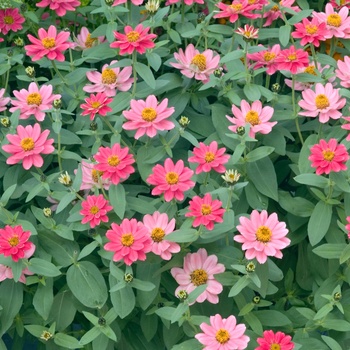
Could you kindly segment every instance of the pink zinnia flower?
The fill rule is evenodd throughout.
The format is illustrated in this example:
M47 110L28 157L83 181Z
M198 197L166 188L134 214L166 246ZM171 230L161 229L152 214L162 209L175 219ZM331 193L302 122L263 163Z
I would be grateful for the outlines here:
M260 16L258 14L254 14L251 12L259 8L259 6L255 4L250 5L248 0L235 0L229 5L225 4L224 2L220 2L215 5L222 11L212 17L215 18L227 18L232 23L236 22L240 16L252 19L256 19Z
M168 107L168 99L166 98L158 104L158 101L155 95L150 95L144 100L131 100L130 104L131 110L122 112L127 121L123 125L123 129L128 130L136 130L135 139L138 139L145 134L151 138L155 137L157 135L157 131L172 130L175 126L174 122L167 120L175 111L174 107Z
M203 323L200 324L200 327L203 333L199 333L194 336L200 343L204 345L203 350L228 350L233 349L238 350L242 350L247 348L250 339L247 335L243 335L246 330L246 326L243 324L237 324L237 321L235 317L231 315L226 319L217 313L215 316L210 316L210 325Z
M35 82L31 82L27 90L22 88L20 91L14 90L13 93L17 100L13 99L11 102L14 107L10 108L10 112L13 112L19 109L20 111L20 115L19 119L27 119L33 114L37 121L43 121L45 118L45 111L53 108L53 101L57 99L61 99L61 95L52 93L53 89L52 85L44 85L39 88Z
M275 333L271 330L268 330L263 332L263 338L257 338L257 341L259 345L255 350L269 350L273 349L286 350L290 350L294 349L294 344L291 340L291 336L287 335L284 333L279 331Z
M150 252L152 247L151 239L147 231L147 228L140 222L135 219L124 219L120 225L113 223L111 224L112 229L107 231L106 237L111 241L104 245L104 250L114 252L113 261L124 261L125 265L130 265L134 262L139 260L143 261L146 260L146 253Z
M194 44L189 44L184 51L181 48L178 53L174 53L174 56L177 62L177 63L169 62L172 66L180 70L182 74L189 78L193 78L193 77L197 80L203 81L203 83L207 83L209 80L209 76L218 68L220 59L219 55L214 56L214 52L212 50L208 49L201 53L192 45Z
M316 174L319 175L324 174L328 174L331 172L339 172L348 169L345 163L349 160L349 155L346 148L343 144L338 144L336 139L332 138L328 142L322 138L318 144L313 145L310 149L311 154L308 159L312 162L311 165L312 167L316 168Z
M222 148L218 149L218 144L216 141L212 141L208 146L201 142L199 143L199 147L194 147L193 152L194 156L188 158L188 161L192 163L200 163L196 169L196 174L199 174L203 172L209 172L213 170L219 173L224 173L226 169L223 164L227 163L230 157L228 154L224 154L227 148Z
M125 34L122 34L116 31L114 32L114 36L118 40L110 44L111 48L120 48L119 54L122 55L127 54L131 54L136 50L138 53L143 54L146 52L146 49L150 49L155 47L155 43L151 40L154 39L158 36L154 34L148 34L150 27L144 28L142 24L138 24L134 30L131 26L125 26L124 30Z
M109 205L108 201L104 198L102 194L98 195L99 196L91 195L87 196L87 199L81 203L83 209L79 213L84 216L82 220L82 224L89 223L90 227L93 228L99 225L101 221L104 222L108 222L107 212L112 211L113 207Z
M254 26L245 24L243 28L241 27L234 31L236 33L242 36L247 39L258 39L258 35L259 29L254 28Z
M190 6L194 4L195 3L200 4L204 4L204 0L184 0L184 4L188 6ZM182 0L167 0L165 4L165 6L168 6L179 2Z
M350 238L350 216L348 216L346 217L347 223L347 225L345 225L345 229L347 230L347 235L349 240Z
M89 84L84 86L83 90L90 93L99 92L104 92L107 96L112 97L116 95L116 90L123 91L128 91L131 87L134 80L131 78L132 72L132 67L130 66L120 69L120 67L112 68L110 66L118 62L117 60L113 60L109 64L105 64L102 68L102 73L95 71L90 71L86 73L87 78L94 84Z
M206 300L211 303L216 304L219 302L218 294L222 293L223 287L215 278L214 275L225 272L225 268L223 264L219 263L216 255L212 255L208 256L207 252L203 247L195 253L188 253L184 258L183 268L175 267L171 269L171 274L179 285L175 291L176 297L180 291L185 291L189 294L197 287L204 284L208 284L205 291L197 297L196 302L202 303Z
M76 50L85 50L95 46L103 42L105 37L104 36L96 37L91 37L91 35L87 27L82 27L79 34L77 36L74 40L75 41L74 48Z
M331 83L327 83L324 87L322 83L315 83L315 92L311 89L306 90L302 92L303 99L299 101L298 105L306 111L297 113L301 116L315 117L319 116L319 120L322 124L328 122L330 118L333 119L339 119L343 114L338 110L344 107L346 103L346 99L340 97L339 92L340 89L334 89Z
M103 172L100 171L95 169L96 164L88 162L89 161L84 160L83 159L81 163L82 175L82 182L80 188L80 190L89 190L97 188L99 189L103 187L104 189L108 190L110 186L110 182L109 179L104 179L102 178Z
M254 101L251 106L246 100L241 100L241 109L232 104L232 112L234 116L232 118L226 115L227 119L235 125L227 127L233 132L237 132L237 128L243 126L244 128L248 122L251 125L249 135L251 138L255 138L255 133L267 134L271 132L273 126L277 124L277 122L269 122L273 115L274 111L272 107L267 106L262 108L262 103L259 101Z
M5 135L10 143L1 147L4 151L13 154L7 159L6 163L10 165L16 164L23 161L23 168L27 170L31 168L33 165L40 168L43 164L43 159L41 154L50 154L54 152L54 148L52 145L55 139L47 139L50 132L49 130L45 130L41 133L40 125L37 123L33 126L29 125L25 127L18 125L17 128L17 134L13 135L11 134Z
M129 154L129 147L121 148L119 143L115 143L112 148L106 147L100 147L97 154L93 158L99 163L95 165L95 169L102 172L102 179L109 179L114 184L119 184L122 180L126 180L130 175L135 172L134 167L130 165L136 162L135 161L132 154Z
M307 18L303 18L302 23L297 23L294 25L296 29L292 34L292 37L295 38L301 39L300 45L304 46L310 43L317 47L320 45L320 41L325 41L326 39L325 35L327 34L326 25L325 23L320 23L318 19L314 17L310 22Z
M46 57L50 60L65 61L65 58L63 54L64 51L71 47L75 47L73 43L67 41L71 33L64 31L58 33L55 26L51 25L47 31L41 27L38 31L39 40L32 35L28 34L28 38L33 45L27 45L24 47L28 56L33 56L31 61L36 61L42 59L40 58Z
M349 122L349 123L346 123L341 126L341 128L346 130L350 131L350 123L350 117L343 117L344 120L348 122ZM346 138L347 141L350 141L350 133L349 133Z
M240 217L240 224L237 228L241 235L235 235L234 240L238 242L243 243L242 250L246 250L245 255L246 259L250 260L256 258L258 262L262 264L266 262L269 255L278 258L282 258L282 254L281 250L290 244L290 239L286 238L288 231L285 222L279 222L276 213L272 213L269 217L266 210L263 210L260 214L257 210L253 210L249 219L243 216Z
M114 0L113 5L112 3L112 7L115 6L117 6L123 4L127 2L127 0ZM142 4L143 4L143 0L131 0L132 4L136 6L138 6Z
M297 49L293 46L292 45L289 49L281 50L279 55L276 59L276 63L278 63L278 70L287 70L291 72L292 74L296 74L296 73L299 67L300 68L305 67L309 65L309 60L308 53L305 51L301 49Z
M1 282L7 279L13 279L13 273L12 268L4 265L0 264L0 282ZM35 274L27 269L29 268L24 268L26 269L23 269L20 277L18 281L22 283L26 283L26 279L25 275L31 275Z
M275 44L271 49L269 46L268 50L260 51L255 53L249 54L247 54L247 58L250 60L255 62L254 66L254 70L262 67L266 67L267 69L266 73L269 75L272 75L277 71L278 67L278 63L276 63L276 58L278 57L281 50L279 44Z
M84 111L80 114L83 116L88 115L90 116L90 120L94 120L94 119L97 113L98 114L102 116L106 116L107 113L112 111L112 108L107 105L112 102L114 98L109 98L104 92L100 92L95 95L91 93L89 98L85 98L85 103L80 105L80 106L83 110Z
M157 195L164 194L165 201L169 202L174 198L177 200L182 201L184 198L184 192L194 187L195 183L189 179L193 176L193 171L189 168L184 166L184 162L182 160L178 160L176 164L174 164L171 158L167 158L164 163L164 166L158 164L152 169L153 173L147 178L147 182L151 184L156 186L152 191L152 195Z
M187 217L196 217L192 224L193 227L197 227L203 224L207 230L213 230L214 226L214 222L220 223L223 222L223 216L226 210L222 208L222 202L219 200L213 200L209 192L202 198L198 196L193 197L193 199L189 201L189 212L184 215Z
M161 213L157 211L150 215L148 214L143 217L143 223L147 230L149 235L152 240L151 250L154 254L159 255L162 259L166 260L170 260L172 256L172 253L176 253L180 252L181 248L177 243L166 240L166 235L174 231L175 225L175 220L174 218L169 221L168 215L165 213Z
M65 15L67 11L75 11L76 7L80 6L80 1L76 0L42 0L35 5L38 7L45 7L49 6L50 9L55 11L57 15L57 16L61 17Z
M330 0L329 2L335 9L340 10L343 6L347 6L346 7L350 8L350 0L340 0L339 2L339 6L337 2L339 0Z
M0 33L2 33L5 35L10 31L12 31L17 32L17 31L22 29L22 23L26 22L25 21L25 18L19 13L19 9L17 8L9 8L5 9L1 9L0 12Z
M340 85L346 88L350 88L350 58L349 56L345 56L344 59L344 61L338 60L337 63L337 68L339 68L335 70L336 76L341 80Z
M31 233L30 231L23 231L23 227L20 225L12 227L7 224L4 229L0 229L0 253L7 257L11 256L12 260L16 262L20 259L26 259L30 258L33 254L35 250L35 245L31 242L29 240Z
M285 7L290 9L296 12L300 12L302 10L297 6L291 6L294 4L295 0L283 0L279 2L279 5L275 5L268 11L264 13L263 18L266 18L266 23L265 21L264 27L269 26L271 25L273 21L277 20L278 18L282 18L282 13L280 7Z
M5 109L6 111L6 105L12 100L8 97L3 97L5 93L5 88L1 88L3 89L0 89L0 112L4 111Z

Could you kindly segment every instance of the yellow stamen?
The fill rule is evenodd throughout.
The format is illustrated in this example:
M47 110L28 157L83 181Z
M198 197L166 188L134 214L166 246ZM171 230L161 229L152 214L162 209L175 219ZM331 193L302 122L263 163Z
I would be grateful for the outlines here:
M101 103L97 101L95 101L91 103L92 108L96 108L95 109L101 106Z
M291 54L287 56L289 57L287 57L289 61L295 61L297 59L297 55L294 53Z
M137 31L132 31L127 34L126 35L128 41L131 42L135 42L139 39L140 35Z
M45 37L47 38L43 38L41 41L45 49L50 49L55 47L56 43L55 44L55 39L53 38Z
M256 239L261 242L263 243L267 243L271 241L272 231L266 226L261 226L257 229L256 234Z
M105 84L111 84L115 83L117 79L117 74L111 69L107 68L102 71L102 83Z
M335 13L328 15L327 20L327 24L334 27L340 27L342 23L342 19L340 15L336 13Z
M215 338L220 344L224 344L228 342L230 340L230 336L228 331L225 329L220 328L216 333Z
M90 213L93 214L97 214L99 212L99 208L96 206L92 206L90 209Z
M243 7L243 5L241 4L232 4L228 6L234 10L234 12L236 12L241 11Z
M130 233L126 233L128 234L122 234L121 242L123 246L130 247L134 242L134 238L132 234Z
M324 109L330 106L329 100L326 95L322 94L316 95L315 102L317 109Z
M305 26L306 30L307 33L311 35L312 35L318 32L318 27L315 25L309 24Z
M26 151L30 151L34 149L35 145L33 138L29 137L25 138L23 138L20 142L20 144L23 150Z
M142 110L141 115L142 119L148 122L151 122L157 118L157 113L155 109L151 107L147 107Z
M257 112L253 110L250 110L246 115L245 120L246 122L251 124L253 126L260 124L260 121L259 116Z
M201 207L201 211L202 215L207 215L211 214L212 210L211 206L206 204L202 204Z
M4 16L4 23L7 24L13 24L14 22L14 18L11 16Z
M108 157L107 162L110 166L114 167L117 166L120 162L120 160L118 156L116 155L112 155Z
M306 67L304 71L304 73L305 73L317 76L317 73L315 71L315 66L311 65L307 67Z
M272 52L267 52L265 53L264 54L264 61L267 62L271 61L272 60L276 57L276 54Z
M96 183L100 182L99 181L99 177L100 179L103 174L103 172L101 171L95 170L97 169L92 169L91 174L92 180Z
M165 234L164 230L158 227L156 228L154 228L151 232L151 237L153 241L158 243L162 241Z
M206 271L202 269L196 269L190 274L191 282L196 286L202 285L206 283L208 279L208 275Z
M191 61L191 64L193 64L197 66L200 71L204 71L206 68L206 57L202 54L196 54Z
M275 343L273 343L272 345L271 343L270 350L281 350L281 348L279 344Z
M96 38L91 37L91 36L90 32L87 36L85 43L85 47L90 48L91 48L98 39Z
M173 185L178 183L179 179L179 175L177 173L173 172L168 172L165 177L166 179L166 181L169 185Z
M275 12L279 11L279 6L278 5L274 5L271 9L270 11Z
M27 104L30 105L35 105L39 106L42 102L42 98L40 94L41 93L36 92L34 93L30 93L27 97Z
M210 162L214 161L215 157L214 153L210 152L206 152L205 156L204 158L206 163L210 163Z
M332 151L328 149L323 151L322 152L324 160L328 161L332 161L335 155L336 154Z
M20 241L18 236L16 235L14 236L9 239L8 238L8 242L12 248L13 247L14 247L18 245Z

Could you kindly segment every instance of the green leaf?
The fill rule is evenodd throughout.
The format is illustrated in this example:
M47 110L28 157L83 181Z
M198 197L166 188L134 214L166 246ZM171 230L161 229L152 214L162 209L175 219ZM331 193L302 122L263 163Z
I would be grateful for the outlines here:
M197 240L198 238L198 231L194 229L180 229L174 231L166 236L166 239L173 242L182 243L193 242Z
M261 92L258 86L259 85L251 84L246 84L243 89L245 96L251 101L255 101L260 99L261 97Z
M73 337L63 333L56 333L54 337L54 343L65 348L72 349L83 348L83 347L76 338Z
M330 319L326 318L323 322L322 325L325 329L326 328L342 332L349 332L350 330L350 323L344 320L338 319Z
M313 249L313 252L319 256L326 259L340 259L342 252L350 245L345 244L337 243L339 244L332 243L328 243L319 246Z
M248 276L246 275L245 275L241 277L240 278L234 285L230 290L229 294L228 295L229 297L233 297L237 295L246 287L250 284L250 280Z
M83 345L85 345L91 342L95 339L101 334L101 330L100 327L94 327L89 330L89 331L84 334L80 340L80 344Z
M91 254L99 245L100 244L96 241L93 241L83 248L78 257L78 261L87 256Z
M55 265L50 262L43 259L36 258L32 258L29 263L28 268L30 271L36 274L48 277L53 277L60 276L61 272Z
M300 153L298 163L299 169L301 174L314 172L314 168L312 166L311 168L311 163L309 159L308 158L310 155L310 147L317 143L318 143L318 135L316 134L312 134L305 140Z
M13 184L12 186L8 187L2 195L0 201L3 206L6 206L9 200L16 189L17 185L18 184Z
M194 301L206 290L207 286L208 285L204 284L199 286L198 286L190 293L189 293L187 301L190 303L196 302Z
M313 203L306 199L301 197L292 197L290 193L284 191L280 191L278 192L279 196L279 203L282 208L288 212L296 216L303 217L310 217L315 207Z
M328 303L321 307L316 314L313 319L316 320L322 319L323 318L330 313L333 309L334 308L332 304Z
M302 175L297 175L294 179L296 182L307 185L312 186L323 188L325 188L329 183L328 179L327 179L324 177L314 174L300 174Z
M329 176L331 181L334 181L337 187L339 187L340 190L344 192L350 193L350 186L347 177L346 172L342 172L331 172Z
M171 349L174 350L199 350L203 349L203 345L197 340L196 339L192 339L173 346Z
M53 282L52 278L47 278L44 285L40 283L39 282L38 287L33 298L33 305L35 309L41 317L45 320L47 320L52 306L54 297L53 296Z
M234 50L236 51L232 51L223 56L220 61L221 64L225 63L242 58L244 55L244 54L243 50Z
M65 79L70 82L78 83L84 79L85 79L86 75L86 71L87 72L92 70L89 68L78 68L69 73L65 76Z
M125 211L126 203L125 191L123 186L122 184L114 185L112 184L109 189L109 196L110 202L113 207L114 211L118 216L121 220L122 218L123 220Z
M350 259L350 246L348 243L342 252L341 251L340 260L340 264L342 264L348 260Z
M281 44L285 47L289 43L291 30L291 26L288 24L286 25L284 25L279 28L279 40Z
M130 285L128 285L124 288L114 292L110 292L110 295L113 307L119 317L122 319L129 315L134 309L135 305L135 296L133 291ZM112 285L111 281L116 281L113 276L110 276L110 285Z
M152 72L150 68L144 64L139 62L135 62L135 67L136 71L142 78L149 87L153 90L156 88L156 83Z
M160 308L154 312L157 314L157 315L167 320L171 320L176 309L177 308L172 307L168 307L166 306L161 308Z
M180 303L174 311L171 318L171 323L175 323L176 322L187 312L189 308L188 304L182 303Z
M27 325L23 327L29 332L29 333L38 338L41 336L44 331L48 331L46 330L48 329L40 325Z
M71 192L67 192L60 201L57 207L56 212L57 213L61 212L63 210L69 205L70 205L72 201L76 199L76 194Z
M260 335L264 334L263 333L263 328L261 323L259 319L251 312L251 313L244 315L244 319L254 332Z
M310 241L311 245L313 246L320 242L327 232L330 225L332 214L332 206L320 200L316 205L308 223L308 234Z
M147 281L143 281L139 279L136 279L134 278L131 284L132 287L139 290L146 291L152 291L155 287L156 286L152 283Z
M60 155L62 159L75 160L79 162L81 162L82 159L80 155L79 157L79 154L65 150L61 152Z
M248 162L254 162L265 157L266 157L274 151L274 148L272 147L266 146L262 146L256 149L255 149L248 153L244 159Z
M259 310L261 311L256 311L252 313L260 320L260 321L262 325L269 327L281 327L289 325L291 325L291 322L288 317L283 314L282 312L274 310Z
M337 341L330 337L329 336L321 335L321 337L325 343L329 346L331 350L342 350L342 348Z
M74 239L73 231L66 226L62 224L60 224L58 225L53 227L52 229L56 234L65 239L67 239L73 241Z
M60 132L61 138L61 144L68 145L80 145L82 142L80 138L74 133L66 129L64 129L62 128ZM51 134L55 141L55 143L58 143L58 138L57 134Z

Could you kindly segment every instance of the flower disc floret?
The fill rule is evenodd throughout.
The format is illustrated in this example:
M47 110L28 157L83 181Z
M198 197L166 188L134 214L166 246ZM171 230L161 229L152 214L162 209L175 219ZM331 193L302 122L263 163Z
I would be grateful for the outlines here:
M102 222L108 222L107 212L112 211L113 207L109 205L108 201L104 198L102 194L97 196L95 195L87 196L87 199L81 203L82 207L80 214L84 216L82 220L82 224L89 223L90 227L93 228L97 226Z

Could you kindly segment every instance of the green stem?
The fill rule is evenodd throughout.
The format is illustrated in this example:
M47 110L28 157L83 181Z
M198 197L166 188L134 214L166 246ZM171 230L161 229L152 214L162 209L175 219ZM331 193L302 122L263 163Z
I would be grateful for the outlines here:
M60 78L65 85L68 86L68 85L65 79L57 68L56 64L54 60L51 60L52 65L54 70L56 73Z
M293 114L295 121L296 127L298 134L300 140L302 145L304 144L303 136L302 136L299 123L299 118L296 112L295 92L295 76L296 75L292 74L292 98L293 110Z
M231 200L232 198L233 186L230 186L229 189L229 195L226 207L225 208L225 209L227 212L230 208Z
M137 54L135 50L132 55L132 63L133 75L133 79L134 79L132 92L131 96L132 98L135 97L137 84L136 85L137 79L137 72L136 70Z
M5 82L3 87L5 88L5 92L6 92L9 81L10 72L10 68L9 70L7 70L5 77Z
M61 135L62 134L58 133L58 138L57 136L58 142L58 148L57 152L58 158L59 169L62 174L63 170L62 164L61 151Z
M112 132L117 136L121 136L120 135L115 129L107 118L105 118L101 117L101 118ZM120 138L120 143L124 146L129 148L130 152L134 154L133 150L130 148L122 138Z
M315 66L316 70L317 68L317 58L314 46L311 42L310 46L314 62Z
M205 178L203 184L205 186L209 185L208 184L209 176L209 172L207 172L205 176Z
M266 78L265 88L269 89L271 76L268 74L267 73Z

